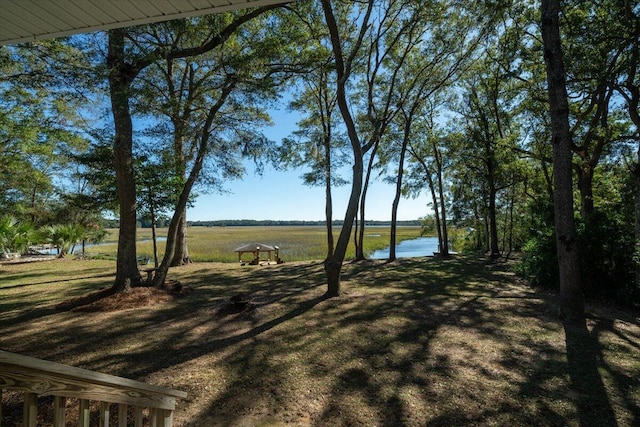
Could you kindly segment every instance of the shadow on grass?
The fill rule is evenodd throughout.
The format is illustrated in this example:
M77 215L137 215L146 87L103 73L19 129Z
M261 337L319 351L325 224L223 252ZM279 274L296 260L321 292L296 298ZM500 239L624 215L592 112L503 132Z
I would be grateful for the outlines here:
M177 426L279 425L320 426L372 425L393 426L456 425L621 425L619 418L638 422L638 369L625 371L602 361L608 356L601 343L615 333L624 349L638 350L640 337L620 330L601 318L592 332L564 327L554 318L554 302L522 285L496 266L487 267L481 260L461 257L452 259L403 260L392 263L370 262L344 266L342 297L329 299L324 295L325 279L321 264L290 264L271 268L223 269L194 268L174 271L178 279L195 288L194 293L166 307L100 315L94 326L78 313L33 333L28 342L20 333L2 339L8 350L18 348L30 355L62 362L72 360L76 366L161 384L188 391L189 398L178 403ZM219 316L220 309L234 294L249 294L256 310ZM606 369L611 379L603 380L598 369ZM610 395L622 396L614 408Z
M580 426L609 426L614 427L618 424L599 370L604 363L604 359L600 345L597 338L597 334L592 335L584 320L580 322L563 322L566 339L567 368L570 379L570 384L575 400Z
M105 273L103 268L97 268L95 269L87 269L82 272L82 276L78 276L76 271L60 272L54 272L58 276L67 275L67 278L59 278L55 280L38 280L43 277L50 277L51 273L47 271L39 272L14 274L9 276L3 276L2 279L7 282L19 280L27 283L22 283L11 285L0 286L0 290L6 290L23 288L52 284L62 283L79 280L86 280L100 278L115 277L115 271ZM93 270L97 274L91 274Z

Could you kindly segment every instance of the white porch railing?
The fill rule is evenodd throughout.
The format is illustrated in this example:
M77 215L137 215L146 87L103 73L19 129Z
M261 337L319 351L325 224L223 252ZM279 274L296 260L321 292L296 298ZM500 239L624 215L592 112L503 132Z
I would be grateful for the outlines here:
M38 396L54 396L54 414L53 427L66 427L65 408L67 398L79 398L79 405L77 425L81 427L89 427L90 401L99 402L99 427L106 427L110 425L110 404L118 404L117 418L117 427L127 427L127 406L134 407L134 427L143 427L143 409L148 408L150 427L172 427L176 398L186 398L187 393L141 382L24 356L0 350L0 403L2 399L2 390L15 390L23 393L24 409L22 422L24 427L36 427ZM0 425L2 422L2 408L0 404Z

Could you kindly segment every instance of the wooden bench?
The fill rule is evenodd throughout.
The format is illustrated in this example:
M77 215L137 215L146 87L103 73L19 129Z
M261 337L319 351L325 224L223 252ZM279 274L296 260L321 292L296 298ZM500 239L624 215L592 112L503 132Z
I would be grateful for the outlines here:
M132 406L135 410L134 427L143 427L143 408L149 408L149 427L172 427L176 398L187 398L187 393L132 380L28 357L0 350L0 403L2 399L2 390L15 390L23 393L24 408L22 426L27 427L37 427L37 396L54 396L53 427L66 427L65 408L67 398L79 398L79 405L77 426L82 427L89 427L90 400L99 402L99 411L100 427L109 427L110 404L118 404L117 419L118 427L127 427L127 407ZM0 425L2 421L2 408L0 404Z
M160 268L144 268L140 270L141 273L145 273L146 275L146 279L144 280L148 283L151 283L155 276L155 275L159 269Z

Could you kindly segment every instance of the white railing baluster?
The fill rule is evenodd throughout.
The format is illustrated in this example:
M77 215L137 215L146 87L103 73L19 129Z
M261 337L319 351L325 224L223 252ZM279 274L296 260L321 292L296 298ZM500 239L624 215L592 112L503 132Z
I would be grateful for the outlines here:
M79 404L78 427L89 427L90 416L89 401L85 399L80 399Z
M156 386L137 381L68 366L7 352L0 350L0 403L2 399L2 390L15 390L23 393L24 406L23 427L36 427L38 395L49 395L54 397L53 427L65 427L66 398L79 398L79 412L78 427L89 427L90 401L100 402L99 409L100 427L108 427L110 416L110 404L118 404L118 427L127 427L127 407L132 406L135 411L134 423L136 427L142 427L143 416L142 409L149 408L149 420L152 426L165 427L172 427L176 398L184 398L188 395L181 391ZM2 409L0 404L0 424L2 419Z
M101 402L100 407L100 417L99 426L102 427L109 427L110 410L110 406L109 402Z

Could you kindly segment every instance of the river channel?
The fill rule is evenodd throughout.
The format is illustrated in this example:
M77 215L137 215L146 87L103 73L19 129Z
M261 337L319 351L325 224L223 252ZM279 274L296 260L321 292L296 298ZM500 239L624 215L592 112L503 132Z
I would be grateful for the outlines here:
M437 237L422 237L414 239L405 240L396 245L396 258L407 258L416 257L431 256L438 251L438 241ZM389 255L389 247L373 252L370 257L372 259L386 259Z

